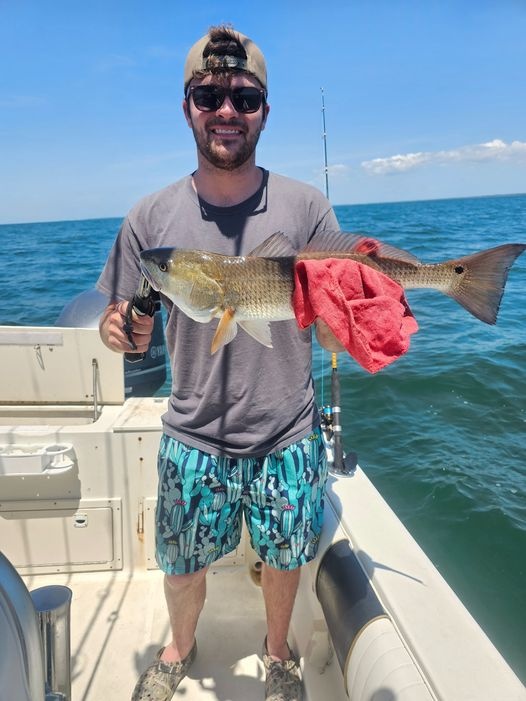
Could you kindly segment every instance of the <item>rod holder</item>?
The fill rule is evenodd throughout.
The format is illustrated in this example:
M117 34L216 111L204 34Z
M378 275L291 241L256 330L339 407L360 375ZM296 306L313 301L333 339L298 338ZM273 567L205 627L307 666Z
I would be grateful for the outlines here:
M60 585L51 585L36 589L30 592L38 617L43 651L46 694L46 701L71 701L71 673L70 650L70 612L72 593L68 587Z

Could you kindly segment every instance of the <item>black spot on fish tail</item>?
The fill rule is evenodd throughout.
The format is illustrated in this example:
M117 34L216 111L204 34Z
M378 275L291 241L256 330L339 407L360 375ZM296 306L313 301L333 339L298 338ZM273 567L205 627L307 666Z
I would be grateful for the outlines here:
M496 324L499 310L509 271L517 257L526 250L526 244L506 244L449 262L454 264L454 271L460 278L455 279L450 290L446 292L474 316L487 324Z

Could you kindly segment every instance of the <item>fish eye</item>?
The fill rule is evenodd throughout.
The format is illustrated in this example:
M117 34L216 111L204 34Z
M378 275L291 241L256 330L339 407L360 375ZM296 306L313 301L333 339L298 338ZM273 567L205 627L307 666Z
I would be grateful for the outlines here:
M167 267L166 263L160 263L158 267L161 272L166 272L168 268Z
M454 270L456 274L462 274L464 271L464 267L461 265L457 265Z

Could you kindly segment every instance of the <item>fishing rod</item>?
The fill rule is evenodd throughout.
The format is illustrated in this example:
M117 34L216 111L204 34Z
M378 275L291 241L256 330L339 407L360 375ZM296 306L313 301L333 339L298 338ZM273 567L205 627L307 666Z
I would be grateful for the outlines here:
M350 453L348 457L344 455L342 436L340 380L338 370L338 362L337 353L333 352L331 359L331 406L323 406L323 416L330 426L333 451L333 470L338 473L349 474L352 472L356 464L356 457L354 453ZM322 122L323 130L324 162L325 186L325 193L328 200L329 198L329 187L326 125L324 91L321 87Z

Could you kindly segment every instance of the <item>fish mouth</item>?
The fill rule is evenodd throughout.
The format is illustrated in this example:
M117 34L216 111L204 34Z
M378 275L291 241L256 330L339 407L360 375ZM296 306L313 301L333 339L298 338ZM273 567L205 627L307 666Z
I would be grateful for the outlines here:
M154 291L159 292L161 288L155 281L150 272L146 266L144 262L141 262L141 270L142 274L147 281L150 286Z

